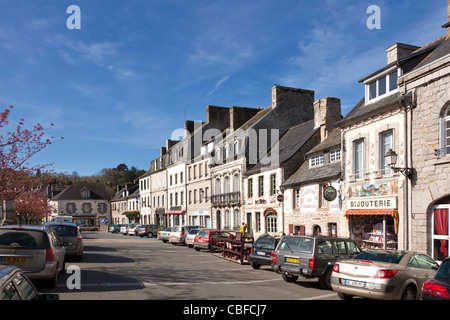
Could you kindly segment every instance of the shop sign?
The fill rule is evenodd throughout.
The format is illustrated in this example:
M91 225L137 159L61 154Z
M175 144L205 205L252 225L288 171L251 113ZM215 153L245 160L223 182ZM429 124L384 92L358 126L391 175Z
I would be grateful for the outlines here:
M363 199L352 199L348 200L348 209L352 210L353 209L396 209L397 207L397 197L387 197L377 198L371 197L367 197Z
M332 201L336 199L337 195L337 193L336 189L332 186L326 186L323 191L323 195L324 199L328 201Z
M317 186L314 185L310 186L305 186L303 189L302 195L301 212L315 212L317 208L317 196L316 187Z
M209 211L196 210L198 211L194 211L194 215L199 216L209 216Z

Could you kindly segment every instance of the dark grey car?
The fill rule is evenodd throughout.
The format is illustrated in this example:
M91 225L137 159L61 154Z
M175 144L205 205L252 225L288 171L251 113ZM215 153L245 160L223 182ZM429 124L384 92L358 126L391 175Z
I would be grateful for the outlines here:
M73 257L78 260L82 260L84 249L84 244L82 236L78 227L74 223L60 222L47 222L43 224L50 227L55 230L58 235L62 241L66 243L65 250L66 248L66 257Z
M259 269L263 265L272 265L272 259L273 253L277 245L281 238L276 238L269 235L263 235L256 240L252 247L252 250L249 256L250 265L255 269Z
M318 236L301 236L291 235L289 236L284 236L280 241L274 253L272 268L278 273L282 274L284 280L288 282L294 282L301 276L308 278L318 277L320 287L326 289L331 289L330 279L334 262L345 259L351 259L361 252L359 246L351 239Z

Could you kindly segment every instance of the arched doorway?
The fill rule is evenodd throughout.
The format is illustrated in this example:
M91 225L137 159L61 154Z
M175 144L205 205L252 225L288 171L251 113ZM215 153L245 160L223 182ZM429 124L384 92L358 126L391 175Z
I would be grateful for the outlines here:
M314 225L313 228L313 234L314 236L318 236L321 235L321 227L318 225Z

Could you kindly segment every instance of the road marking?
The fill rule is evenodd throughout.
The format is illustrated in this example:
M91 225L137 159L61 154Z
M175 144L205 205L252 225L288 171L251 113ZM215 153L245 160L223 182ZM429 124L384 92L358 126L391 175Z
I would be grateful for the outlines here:
M326 299L332 297L336 297L337 295L337 293L335 292L333 293L332 293L324 295L317 296L305 298L295 299L298 300L317 300Z

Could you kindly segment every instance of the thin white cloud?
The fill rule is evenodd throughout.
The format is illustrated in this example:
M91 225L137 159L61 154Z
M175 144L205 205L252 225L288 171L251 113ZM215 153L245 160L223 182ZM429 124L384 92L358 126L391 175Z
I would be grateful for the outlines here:
M228 80L231 76L226 76L222 78L218 81L213 89L207 93L207 95L211 95L218 90L220 86Z

